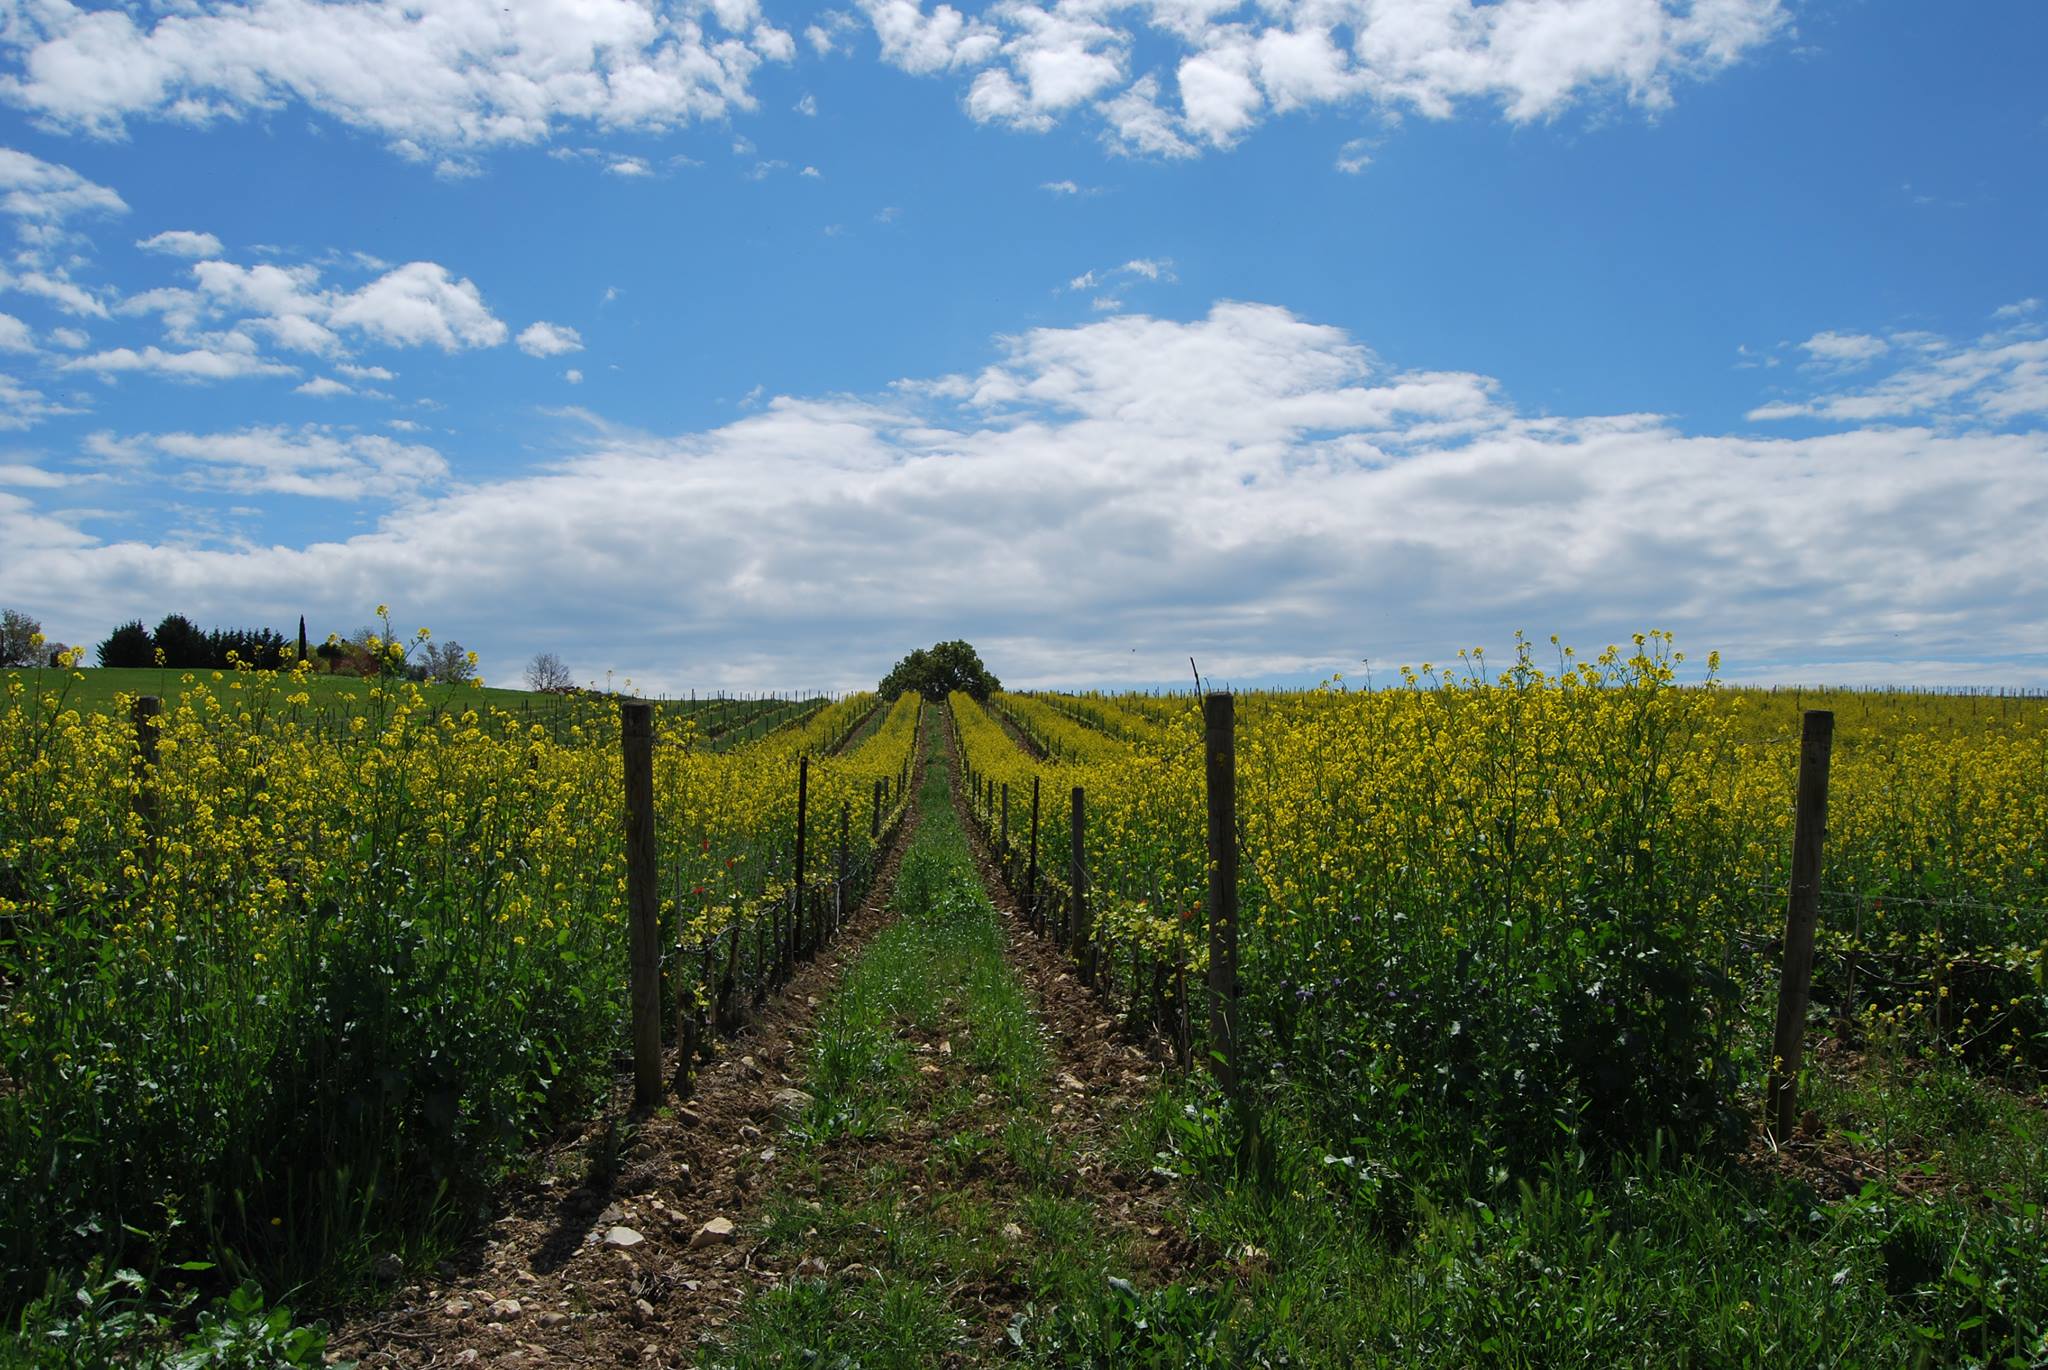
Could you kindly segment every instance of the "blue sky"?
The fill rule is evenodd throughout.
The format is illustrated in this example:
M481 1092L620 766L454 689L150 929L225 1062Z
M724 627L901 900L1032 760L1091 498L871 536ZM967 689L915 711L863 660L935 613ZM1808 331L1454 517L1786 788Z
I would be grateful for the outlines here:
M912 645L964 635L1013 683L1178 682L1190 652L1226 678L1293 681L1555 633L1588 648L1657 626L1739 678L2048 685L2048 269L2048 89L2038 80L2048 15L2038 4L1791 3L1783 0L1337 0L847 4L281 0L107 7L1 0L0 597L69 642L178 610L207 623L355 628L377 603L475 647L504 682L537 650L656 689L860 686Z

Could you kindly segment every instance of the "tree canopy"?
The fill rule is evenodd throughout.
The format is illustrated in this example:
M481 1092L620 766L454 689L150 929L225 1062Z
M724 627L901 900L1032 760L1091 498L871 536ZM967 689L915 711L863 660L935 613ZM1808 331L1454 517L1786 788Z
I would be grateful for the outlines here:
M877 687L884 701L892 701L908 690L918 691L931 701L943 701L951 691L963 691L980 701L1001 688L999 680L987 670L973 647L965 641L954 640L935 644L931 649L917 649L898 661Z

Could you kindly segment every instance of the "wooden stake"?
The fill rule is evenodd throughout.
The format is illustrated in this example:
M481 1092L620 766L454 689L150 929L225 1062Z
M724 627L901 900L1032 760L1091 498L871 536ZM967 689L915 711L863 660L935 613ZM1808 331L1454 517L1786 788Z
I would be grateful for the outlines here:
M1767 1109L1780 1139L1790 1138L1796 1125L1798 1077L1803 1063L1805 1022L1809 999L1825 830L1834 717L1830 710L1808 710L1803 718L1792 869L1772 1065L1766 1092Z
M1034 930L1042 937L1044 930L1040 907L1038 883L1039 835L1040 825L1040 776L1033 774L1031 814L1031 830L1027 887L1028 910Z
M1084 837L1085 829L1085 800L1083 787L1074 786L1071 793L1070 874L1071 906L1069 932L1071 950L1079 965L1080 978L1084 984L1093 984L1093 971L1088 922Z
M794 949L802 936L807 871L806 866L808 771L809 756L800 756L796 827L795 856L796 870L791 932L788 947L784 952L783 971L785 980L791 972Z
M1209 1016L1213 1069L1226 1094L1236 1097L1239 1082L1236 1051L1238 867L1235 815L1234 698L1227 691L1206 695L1204 708L1208 825L1209 889L1208 896L1209 976Z
M657 1104L663 1095L659 983L658 896L652 765L653 736L652 707L647 701L626 700L621 703L622 748L626 807L626 854L629 906L630 1005L637 1105L644 1108Z

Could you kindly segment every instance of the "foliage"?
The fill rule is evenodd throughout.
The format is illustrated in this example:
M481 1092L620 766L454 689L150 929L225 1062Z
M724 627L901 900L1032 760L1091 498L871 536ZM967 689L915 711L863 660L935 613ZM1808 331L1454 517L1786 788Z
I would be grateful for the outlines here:
M180 1339L176 1330L198 1299L190 1288L162 1289L131 1268L106 1275L97 1261L88 1266L76 1290L58 1286L23 1310L15 1342L0 1344L0 1365L20 1370L80 1366L130 1366L153 1370L309 1370L326 1365L326 1334L319 1327L300 1325L289 1307L268 1307L260 1286L246 1281L197 1314L196 1326Z
M892 701L906 691L914 691L934 702L940 702L953 692L963 692L977 700L986 700L1001 684L984 666L974 648L964 640L939 642L929 649L916 649L898 661L876 689L884 700Z
M174 613L164 617L152 633L152 643L158 663L175 670L212 668L217 664L213 658L212 646L206 633L185 617Z
M1678 657L1663 634L1644 634L1635 648L1541 670L1526 645L1504 673L1470 655L1460 673L1413 672L1402 689L1242 697L1238 723L1244 1041L1262 1089L1312 1112L1338 1148L1368 1135L1426 1132L1453 1144L1431 1161L1477 1175L1527 1175L1561 1142L1628 1150L1661 1133L1686 1148L1733 1141L1762 1066L1757 1043L1773 1003L1776 957L1758 954L1782 928L1797 750L1797 704L1840 704L1817 1001L1843 1004L1870 1030L2021 1073L2048 1063L2048 996L2042 993L2048 876L2036 836L2048 818L2048 740L2038 712L1972 717L1972 701L1768 696L1674 682ZM1204 972L1207 932L1200 716L1189 699L998 696L994 703L1051 753L1034 763L980 707L956 695L953 709L971 766L1028 805L1034 775L1052 796L1085 787L1090 900L1111 993L1147 1014L1159 1010L1161 975ZM1041 830L1040 875L1062 900L1067 837L1063 803Z
M546 724L383 677L338 718L315 708L308 664L287 673L244 671L167 681L154 770L141 770L125 700L103 713L70 706L76 676L6 678L0 727L0 1287L25 1292L96 1257L145 1269L202 1257L270 1284L346 1283L381 1251L421 1249L464 1222L529 1137L590 1098L619 1044L624 978L622 831L617 709L606 703ZM663 931L671 1000L703 1002L720 971L759 975L759 931L790 888L799 729L725 752L700 747L692 714L663 713L656 769ZM811 765L812 814L868 815L876 780L899 774L911 730L893 718L861 747ZM809 881L818 889L835 875L833 842L811 842ZM849 862L872 865L868 822L849 823ZM378 634L383 660L402 666L409 644Z
M97 648L96 658L100 666L114 668L140 668L155 664L154 643L149 631L138 619L117 627Z
M0 609L0 668L19 668L40 664L43 658L41 650L43 642L40 624L27 614L12 608Z

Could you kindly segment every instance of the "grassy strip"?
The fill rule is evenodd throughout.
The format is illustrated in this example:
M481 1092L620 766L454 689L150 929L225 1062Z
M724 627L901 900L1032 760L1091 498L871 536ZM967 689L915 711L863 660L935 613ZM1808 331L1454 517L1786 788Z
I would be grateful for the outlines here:
M1188 1175L1187 1218L1216 1259L1181 1288L1135 1297L1143 1347L1123 1353L1126 1363L1172 1365L1760 1364L2033 1366L2048 1363L2048 1231L2042 1220L2048 1117L1954 1071L1918 1081L1914 1107L1882 1106L1923 1158L1857 1184L1851 1157L1773 1169L1762 1156L1715 1166L1650 1150L1600 1161L1577 1149L1560 1153L1540 1177L1472 1191L1422 1180L1427 1158L1377 1152L1335 1156L1280 1116L1266 1119L1278 1139L1277 1174L1262 1185L1239 1176L1229 1114L1194 1081L1161 1095L1125 1134L1120 1164ZM1870 1083L1839 1081L1818 1091L1820 1106L1847 1123L1877 1104ZM1093 1345L1068 1355L1069 1363L1108 1363ZM1848 1191L1830 1200L1816 1183Z
M722 1344L704 1352L712 1366L824 1365L921 1366L948 1360L1006 1359L1043 1344L1049 1309L1090 1307L1115 1290L1133 1255L1074 1190L1074 1161L1046 1131L1049 1057L1027 995L1003 959L1002 932L951 804L942 735L933 728L917 838L905 856L894 901L900 918L871 942L822 1013L806 1084L813 1100L793 1130L762 1238L762 1263L796 1271L792 1279L752 1297Z

